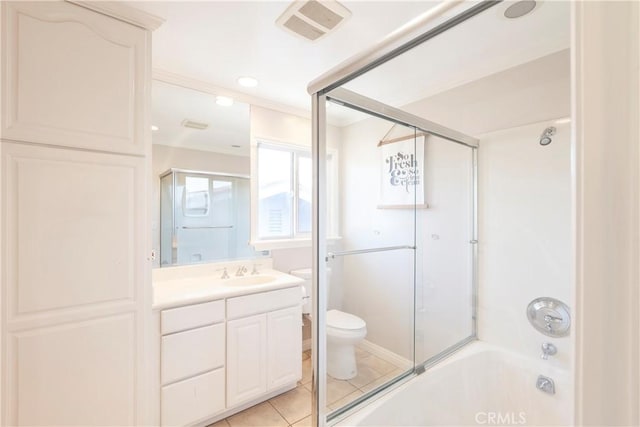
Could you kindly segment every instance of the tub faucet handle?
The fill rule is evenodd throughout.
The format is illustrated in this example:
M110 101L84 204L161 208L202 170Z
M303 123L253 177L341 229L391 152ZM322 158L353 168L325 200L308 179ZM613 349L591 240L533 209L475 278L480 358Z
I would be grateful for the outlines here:
M548 357L551 356L555 355L557 352L557 347L553 344L548 342L544 342L541 347L542 349L542 353L541 358L544 360L548 360Z

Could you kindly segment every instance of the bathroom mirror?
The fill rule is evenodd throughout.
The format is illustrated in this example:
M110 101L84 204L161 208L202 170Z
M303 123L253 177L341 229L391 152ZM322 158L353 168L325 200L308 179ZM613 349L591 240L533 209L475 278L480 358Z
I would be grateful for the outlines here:
M250 172L249 144L250 126L249 105L235 101L230 105L217 103L216 95L155 80L152 89L152 170L154 186L153 225L153 246L156 252L155 267L161 267L236 259L247 259L263 256L263 252L255 252L249 244L250 212L249 176Z

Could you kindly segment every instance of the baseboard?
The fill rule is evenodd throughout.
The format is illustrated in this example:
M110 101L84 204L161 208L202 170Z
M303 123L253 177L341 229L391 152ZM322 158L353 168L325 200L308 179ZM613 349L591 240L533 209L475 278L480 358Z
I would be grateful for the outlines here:
M385 348L371 342L367 340L363 340L356 346L363 350L367 351L372 354L397 366L404 369L408 369L413 367L413 362Z

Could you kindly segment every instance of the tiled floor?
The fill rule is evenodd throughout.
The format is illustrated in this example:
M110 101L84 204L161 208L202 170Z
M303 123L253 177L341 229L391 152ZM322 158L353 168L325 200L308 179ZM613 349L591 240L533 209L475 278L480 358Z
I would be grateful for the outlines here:
M311 365L310 350L302 354L302 378L295 389L252 407L209 426L210 427L300 427L311 426ZM402 370L394 365L357 347L356 354L358 369L358 376L348 381L337 380L330 377L327 378L327 399L328 411L334 410L345 405L366 392L371 390L400 374Z

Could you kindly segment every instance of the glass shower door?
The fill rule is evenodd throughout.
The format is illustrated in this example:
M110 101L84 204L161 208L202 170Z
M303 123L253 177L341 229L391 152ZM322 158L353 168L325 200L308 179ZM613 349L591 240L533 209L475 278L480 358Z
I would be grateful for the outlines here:
M324 331L321 325L318 332L316 370L323 375L315 385L323 396L314 401L324 405L328 421L338 417L392 385L421 373L431 365L475 338L476 176L476 148L474 139L339 87L328 93L325 98L333 102L332 110L345 109L356 123L343 128L338 148L340 159L339 204L326 199L329 184L317 184L319 212L316 220L317 232L326 236L326 222L317 218L340 218L340 240L317 239L318 292L326 292L325 306ZM318 183L326 177L319 162L317 169ZM326 156L326 147L319 146L315 156ZM331 206L339 206L338 215L331 211Z
M326 211L327 216L340 218L341 239L332 241L326 252L327 294L326 333L326 404L331 416L337 416L378 389L412 373L415 365L414 344L415 329L414 308L415 304L416 244L416 206L424 204L424 152L423 137L418 136L415 128L361 112L361 125L352 126L342 137L338 149L341 167L339 172L339 203L326 205L339 207L339 213Z

